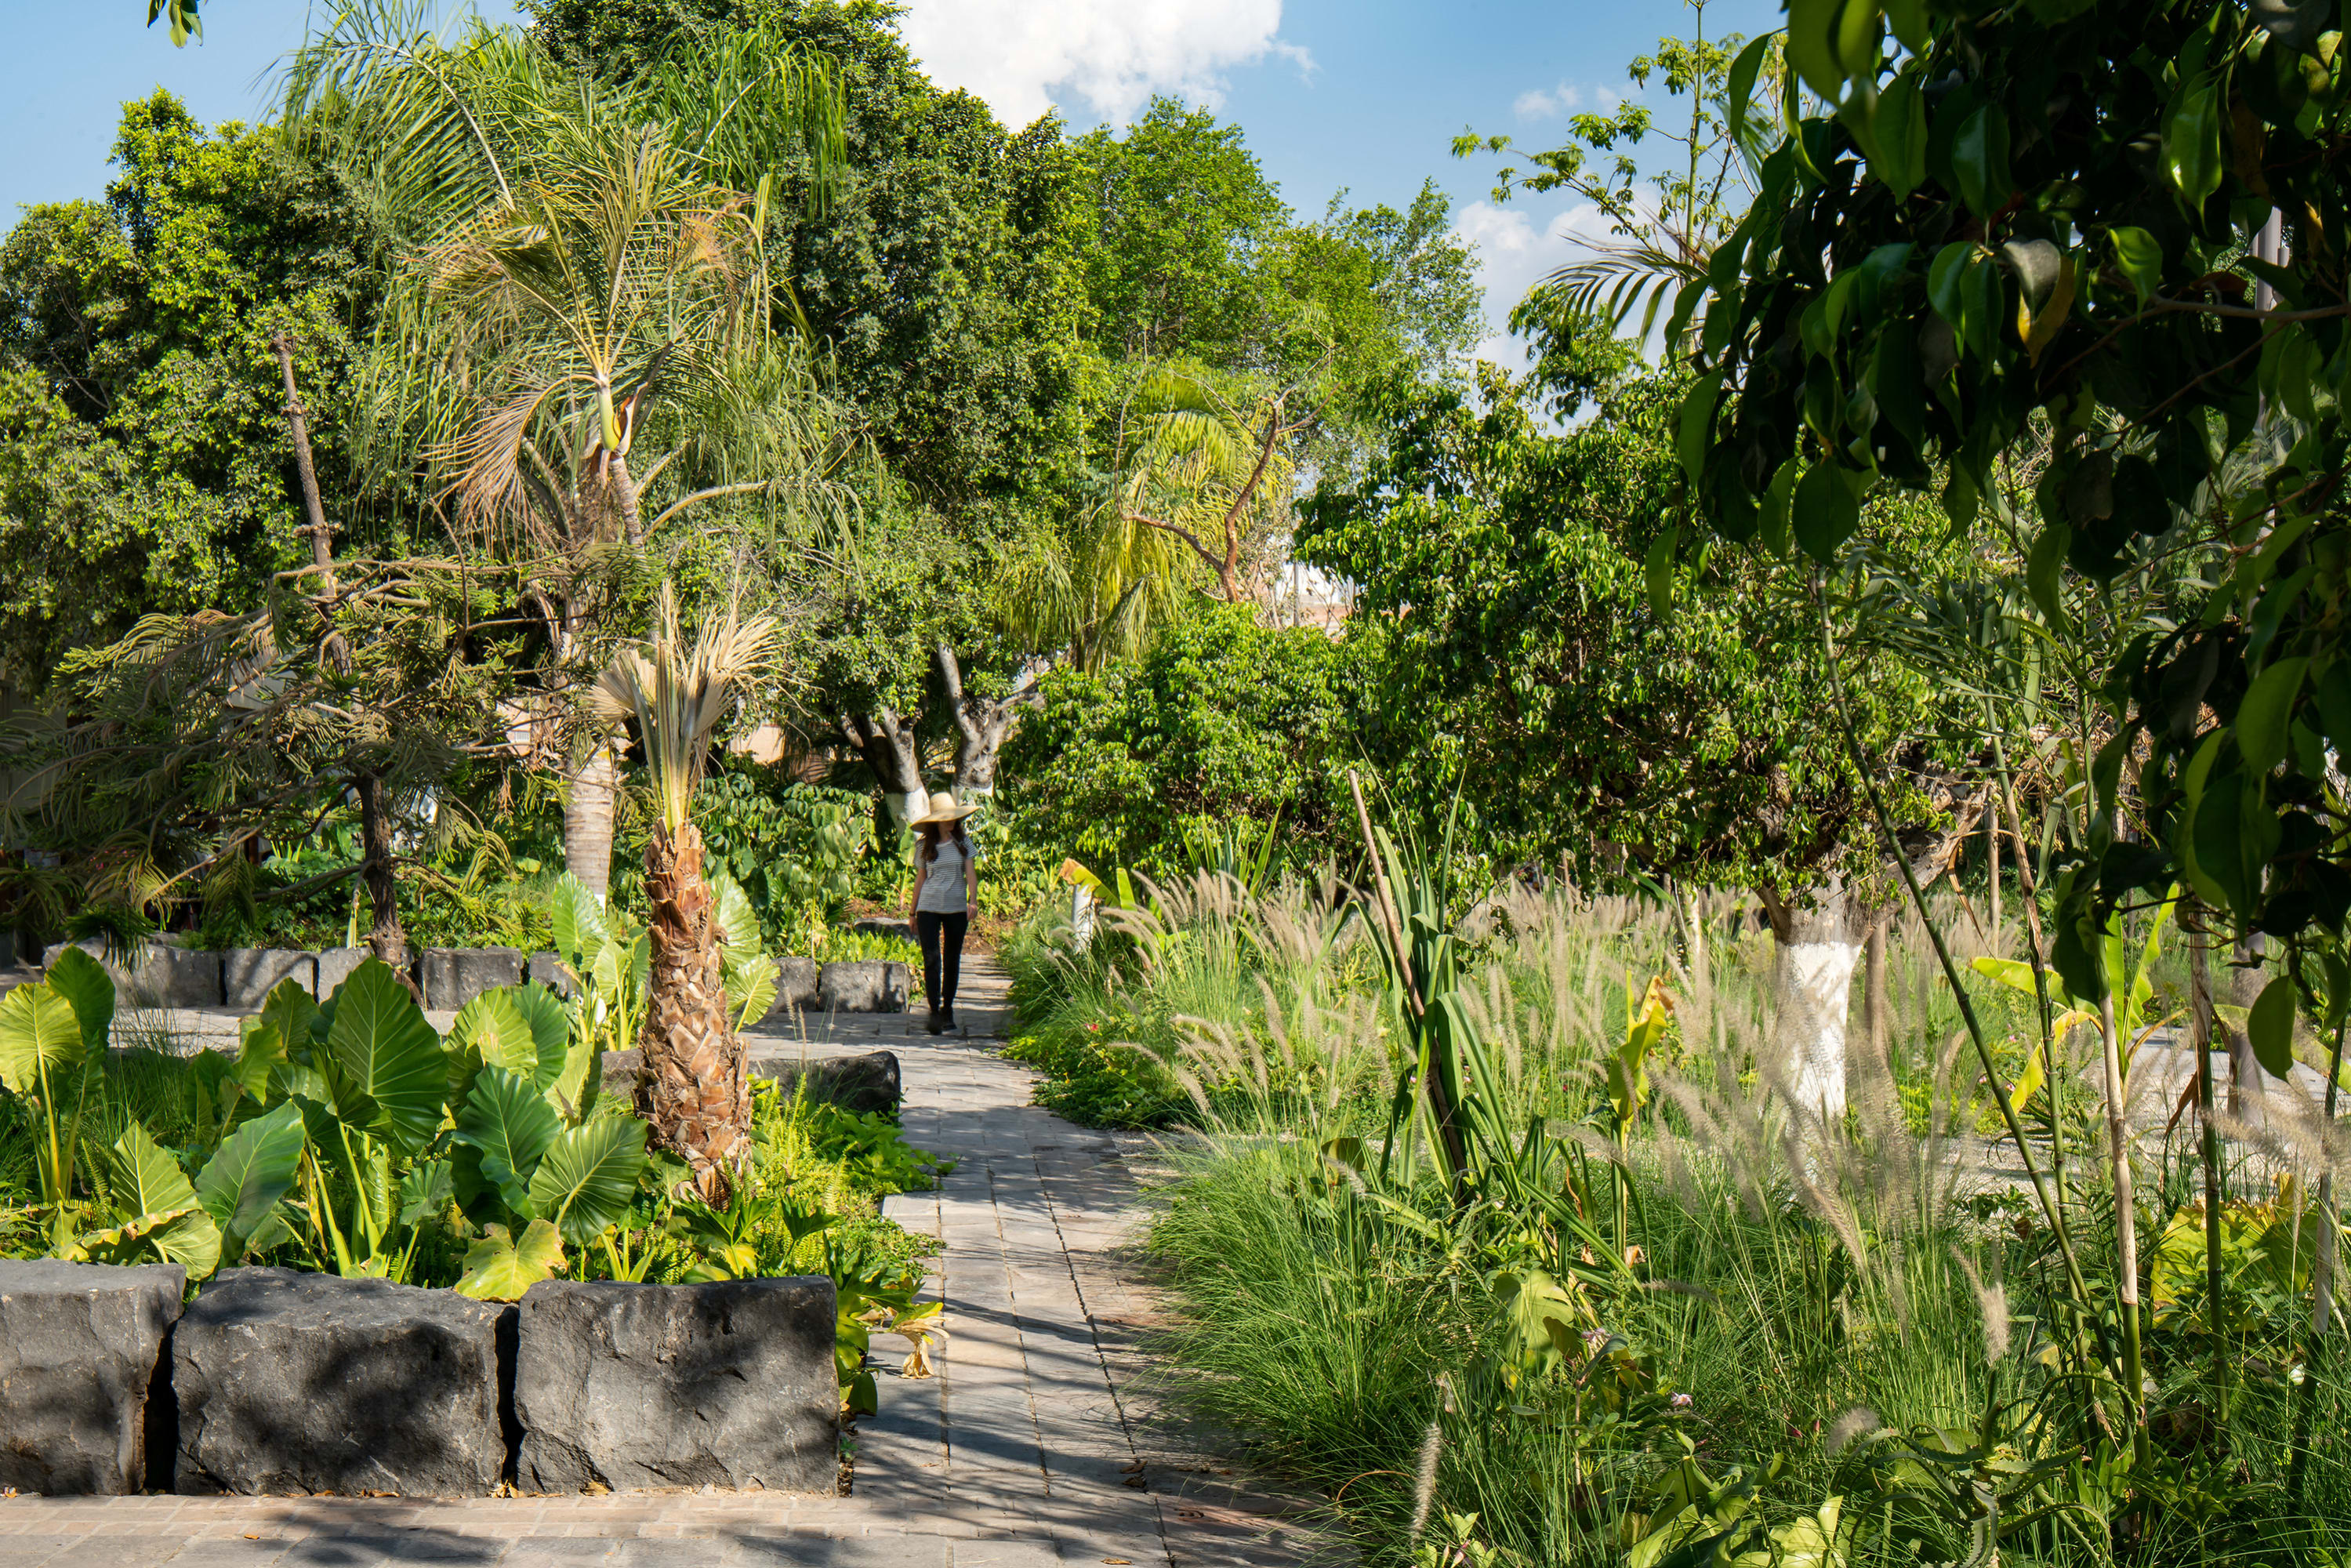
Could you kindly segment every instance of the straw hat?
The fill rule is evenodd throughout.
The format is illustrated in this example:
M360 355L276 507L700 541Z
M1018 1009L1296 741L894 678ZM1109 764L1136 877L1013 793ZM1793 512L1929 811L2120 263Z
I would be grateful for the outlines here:
M929 798L927 809L922 815L913 818L909 825L916 827L933 823L947 823L962 820L979 809L975 805L958 805L951 793L933 793Z

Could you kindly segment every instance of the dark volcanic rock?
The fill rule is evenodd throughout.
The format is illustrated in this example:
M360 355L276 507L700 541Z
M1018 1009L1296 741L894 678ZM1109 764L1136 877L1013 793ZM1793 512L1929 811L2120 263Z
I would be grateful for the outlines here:
M317 995L319 966L317 956L308 951L279 949L229 949L223 954L223 980L225 1006L235 1009L258 1010L275 988L287 978L296 979L307 992Z
M895 1113L902 1100L900 1064L893 1052L885 1051L852 1055L816 1058L805 1061L770 1058L755 1061L751 1071L776 1081L788 1099L804 1086L810 1100L835 1103L854 1113Z
M417 978L423 994L423 1005L430 1009L457 1009L486 991L522 982L526 958L520 950L509 947L425 948L417 961Z
M258 1268L225 1270L202 1291L173 1333L173 1373L180 1423L175 1489L182 1493L376 1492L412 1496L486 1496L500 1483L508 1454L501 1420L500 1320L513 1308L387 1281Z
M813 959L803 956L785 956L777 960L777 997L766 1017L773 1019L816 1007L819 999L820 966Z
M141 944L127 966L107 961L103 943L93 937L73 943L99 960L116 982L120 1005L127 1009L152 1008L184 1009L221 1007L224 998L222 955L216 951L183 948L171 943L152 941ZM68 944L58 944L44 950L44 969L52 965Z
M569 970L559 956L551 952L535 952L529 956L526 978L537 982L564 999L570 999L578 994L578 988Z
M906 1009L910 979L908 967L901 963L867 960L823 964L820 969L818 1009L824 1011L869 1012L901 1012Z
M0 1486L47 1495L136 1493L147 1484L144 1434L150 1389L184 1293L185 1270L178 1264L126 1268L39 1260L0 1261Z
M546 1281L533 1286L521 1302L515 1388L515 1413L522 1430L516 1484L528 1492L573 1492L596 1482L618 1490L705 1486L830 1492L837 1483L839 1390L834 1368L835 1291L831 1279L805 1276L676 1286L611 1281Z
M327 949L318 953L317 995L322 999L331 996L356 969L372 955L371 947L361 946Z

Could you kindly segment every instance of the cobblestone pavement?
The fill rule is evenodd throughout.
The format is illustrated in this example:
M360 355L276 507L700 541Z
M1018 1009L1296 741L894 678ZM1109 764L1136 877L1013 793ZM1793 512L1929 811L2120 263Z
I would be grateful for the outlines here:
M1133 1564L1137 1568L1262 1568L1345 1560L1311 1531L1302 1503L1252 1487L1238 1467L1159 1409L1137 1340L1157 1310L1125 1239L1136 1215L1125 1152L1142 1145L1077 1127L1030 1105L1030 1074L994 1054L1002 1022L1003 978L983 961L965 968L967 1038L928 1038L904 1016L816 1018L753 1037L754 1058L788 1060L888 1048L901 1057L908 1139L961 1160L937 1191L887 1199L888 1216L940 1241L930 1289L944 1295L948 1338L930 1380L899 1375L899 1341L876 1336L881 1414L858 1424L851 1496L705 1492L465 1500L168 1497L0 1500L0 1564L7 1568L171 1564L172 1568L355 1568L383 1563L690 1565L788 1564L824 1568L1038 1568L1050 1563Z

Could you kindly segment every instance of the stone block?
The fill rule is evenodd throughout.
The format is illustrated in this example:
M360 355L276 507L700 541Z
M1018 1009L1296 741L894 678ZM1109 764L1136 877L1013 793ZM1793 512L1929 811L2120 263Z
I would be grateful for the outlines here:
M866 960L828 963L820 966L817 1008L821 1011L868 1012L901 1012L906 1009L909 988L909 969L902 963Z
M768 1019L788 1018L796 1011L805 1011L817 1006L820 989L819 980L820 966L811 958L801 956L785 956L777 960L777 998L767 1015Z
M326 949L317 954L317 995L322 999L331 996L373 952L369 946L360 946Z
M526 958L520 950L509 947L425 948L417 961L417 978L423 994L423 1005L429 1009L455 1010L487 990L521 983Z
M853 1113L878 1113L895 1115L902 1101L901 1066L893 1052L884 1051L817 1058L806 1061L773 1059L756 1061L751 1071L777 1082L787 1099L798 1092L803 1083L810 1100L834 1103Z
M120 1009L169 1009L219 1008L224 1000L222 954L216 951L188 949L171 943L152 941L142 944L127 964L107 961L103 941L86 937L75 943L53 945L43 952L43 968L50 967L68 945L78 946L99 961L115 981Z
M437 1290L268 1268L225 1270L198 1294L173 1332L172 1363L179 1426L175 1489L183 1494L387 1493L406 1496L482 1496L500 1485L509 1452L502 1418L502 1331L514 1309Z
M851 928L856 932L899 938L911 942L917 940L912 923L906 920L891 918L870 917L856 920Z
M516 1470L518 1490L545 1493L577 1492L595 1483L619 1490L686 1486L831 1492L837 1483L839 1390L834 1368L835 1290L829 1278L799 1277L684 1285L549 1281L533 1286L520 1303L514 1408L522 1433Z
M535 952L528 956L526 977L543 986L568 1001L578 994L578 987L559 955L550 952Z
M306 951L281 949L230 949L222 954L225 1002L228 1008L247 1011L259 1010L272 990L287 978L296 979L308 993L317 995L319 962L316 955Z
M136 1493L147 1486L146 1432L151 1387L159 1400L170 1398L170 1385L156 1378L172 1327L180 1315L186 1272L179 1264L128 1268L55 1261L0 1260L0 1487L47 1495Z

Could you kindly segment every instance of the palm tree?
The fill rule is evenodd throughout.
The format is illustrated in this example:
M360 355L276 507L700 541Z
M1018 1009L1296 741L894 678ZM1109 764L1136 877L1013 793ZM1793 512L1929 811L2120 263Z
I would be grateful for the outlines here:
M1197 365L1154 365L1135 382L1120 413L1113 473L1105 494L1060 538L1038 538L1014 558L998 588L998 612L1033 645L1061 647L1081 668L1095 669L1140 653L1207 575L1220 597L1236 603L1252 596L1264 555L1287 517L1297 478L1296 438L1313 423L1300 385L1253 391Z
M596 682L592 701L597 716L611 723L634 722L643 745L656 812L644 853L645 887L652 908L648 1017L642 1030L638 1110L653 1127L654 1140L687 1161L697 1193L708 1203L723 1204L749 1150L750 1106L743 1055L726 1001L713 892L703 873L703 842L689 813L713 730L744 681L769 667L776 652L776 622L766 617L742 619L734 606L702 627L689 645L680 632L675 597L665 583L660 594L655 634L640 648L623 651Z
M797 518L837 525L845 493L833 476L861 448L818 383L807 344L776 320L797 317L766 266L770 179L746 194L716 177L805 151L820 198L840 160L840 92L826 63L754 31L653 63L624 88L602 88L549 59L526 34L483 29L448 44L423 26L421 8L381 1L351 7L298 58L288 82L288 122L319 144L395 246L401 263L360 401L371 422L364 445L382 471L403 471L423 450L459 548L522 569L524 601L543 623L549 654L532 737L565 775L567 867L601 895L608 883L618 769L603 735L582 724L576 705L631 564L681 512L726 497L766 497Z

